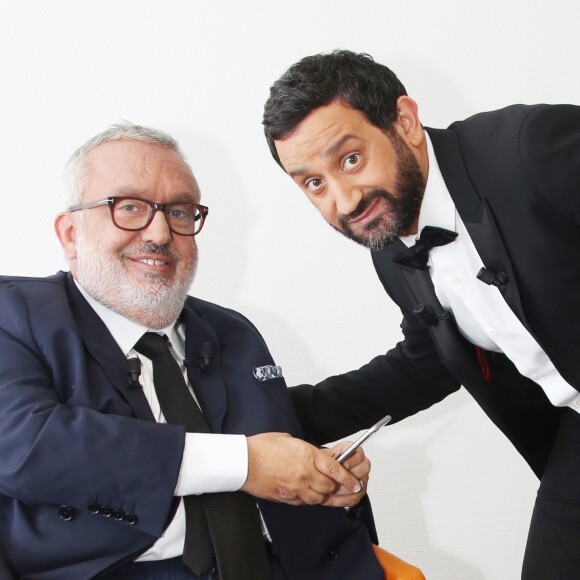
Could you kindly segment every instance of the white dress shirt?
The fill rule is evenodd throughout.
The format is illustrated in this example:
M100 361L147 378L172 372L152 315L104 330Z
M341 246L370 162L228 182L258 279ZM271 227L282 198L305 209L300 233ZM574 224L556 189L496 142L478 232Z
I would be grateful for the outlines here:
M248 461L246 437L242 435L186 433L184 451L180 473L174 496L180 496L216 492L226 492L237 491L247 479ZM100 317L127 358L139 357L141 364L140 381L156 421L160 423L166 423L159 405L153 382L153 372L151 360L135 351L133 347L143 334L151 330L126 318L106 307L86 293L77 282L77 286L90 305ZM185 512L182 500L174 518L162 536L151 548L139 557L137 561L160 560L182 555L185 536ZM173 325L157 332L165 334L169 338L171 352L184 372L184 377L195 399L183 365L185 340L183 327Z
M502 352L511 360L521 374L539 384L552 404L556 406L569 406L580 413L580 395L558 372L549 358L506 303L498 288L481 281L475 276L484 265L456 209L439 168L429 136L425 133L428 148L429 170L425 193L419 214L418 235L425 225L440 227L457 232L455 241L443 246L433 248L430 252L428 266L437 297L444 308L453 313L461 333L468 341L489 351ZM401 241L410 247L415 243L416 235L401 237Z

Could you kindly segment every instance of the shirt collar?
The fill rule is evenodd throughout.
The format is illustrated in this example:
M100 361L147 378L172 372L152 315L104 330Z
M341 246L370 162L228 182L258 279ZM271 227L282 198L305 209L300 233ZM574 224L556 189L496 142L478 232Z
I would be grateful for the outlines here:
M409 247L415 243L416 239L424 227L428 225L442 228L453 231L456 231L456 210L438 165L431 141L427 132L424 132L427 146L429 165L428 175L424 195L420 209L418 225L418 233L400 237L401 241Z
M73 279L77 287L89 304L101 319L121 349L125 356L129 355L137 341L147 332L156 332L165 334L168 338L175 351L182 357L184 356L184 338L182 329L180 324L176 322L161 330L150 329L125 317L104 305L87 293L74 277Z

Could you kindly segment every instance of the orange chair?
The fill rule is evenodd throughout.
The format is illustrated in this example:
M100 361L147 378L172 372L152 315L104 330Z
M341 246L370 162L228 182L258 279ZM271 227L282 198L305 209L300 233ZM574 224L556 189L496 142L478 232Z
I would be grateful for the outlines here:
M374 552L385 573L385 580L426 580L425 577L419 568L404 561L393 554L376 545L373 545Z

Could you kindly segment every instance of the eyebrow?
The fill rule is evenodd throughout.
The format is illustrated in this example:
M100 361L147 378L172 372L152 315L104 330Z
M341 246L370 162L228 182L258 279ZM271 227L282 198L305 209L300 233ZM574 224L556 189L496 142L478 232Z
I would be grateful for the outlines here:
M342 147L346 142L352 139L358 138L352 134L345 134L336 141L323 150L320 156L324 158L328 158L334 156ZM295 177L307 174L309 171L307 167L301 167L287 173L293 178Z
M118 189L114 190L109 197L125 197L141 199L146 199L153 202L145 190L136 188L132 186L120 186ZM184 191L177 194L175 201L178 202L192 202L191 197L194 200L201 198L200 192L190 192Z
M144 190L139 189L132 186L121 186L113 190L113 195L117 197L134 197L138 198L145 197L145 193Z
M345 134L334 143L330 145L327 149L323 150L321 156L327 158L332 156L336 154L340 150L344 143L352 139L356 139L356 136L351 134Z

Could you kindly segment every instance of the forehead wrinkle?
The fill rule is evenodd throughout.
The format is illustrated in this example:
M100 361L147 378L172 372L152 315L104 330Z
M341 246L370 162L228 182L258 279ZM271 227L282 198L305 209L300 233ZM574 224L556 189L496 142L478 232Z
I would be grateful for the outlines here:
M114 189L109 193L117 197L125 197L146 198L146 192L144 189L136 187L129 185L122 185Z
M360 123L359 112L333 102L333 104L321 107L302 120L289 135L276 141L279 156L286 172L293 178L309 174L311 162L321 159L325 160L334 155L349 139L356 139ZM286 145L290 140L292 147ZM282 146L286 151L281 151ZM351 118L355 113L355 119Z
M84 175L87 184L95 180L100 188L110 187L121 195L129 195L146 196L148 191L167 192L173 189L182 190L181 194L199 198L199 187L191 169L182 157L170 148L161 145L127 139L122 139L101 144L86 155Z

